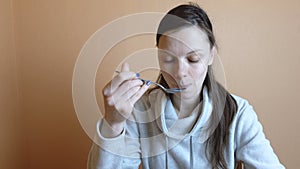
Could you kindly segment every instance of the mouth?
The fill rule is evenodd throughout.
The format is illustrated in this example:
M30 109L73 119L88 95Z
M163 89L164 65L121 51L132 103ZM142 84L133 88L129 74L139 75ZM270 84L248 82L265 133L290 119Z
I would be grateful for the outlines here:
M191 86L191 84L181 84L183 85L179 85L178 88L185 90Z

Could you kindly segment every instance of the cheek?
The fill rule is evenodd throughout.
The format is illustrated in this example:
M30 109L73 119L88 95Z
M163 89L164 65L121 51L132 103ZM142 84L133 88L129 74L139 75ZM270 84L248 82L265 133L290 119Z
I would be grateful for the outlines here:
M198 80L196 79L201 80L199 79L203 80L205 77L207 73L208 67L206 66L203 66L193 69L196 70L191 73L191 74L193 77L193 79Z

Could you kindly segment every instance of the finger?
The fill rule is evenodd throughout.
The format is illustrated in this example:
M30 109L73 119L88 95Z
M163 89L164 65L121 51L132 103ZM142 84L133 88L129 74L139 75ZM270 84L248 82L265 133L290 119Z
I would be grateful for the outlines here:
M140 88L132 97L128 99L128 102L133 105L139 100L148 89L150 87L146 84L145 84L141 87Z
M109 95L114 92L115 92L116 89L123 83L127 80L136 78L137 75L139 75L133 72L130 72L130 67L128 63L126 62L124 62L121 66L121 72L114 78L113 78L110 88L106 89L104 93L107 95Z
M124 62L121 67L121 72L126 72L130 70L130 67L128 63L126 62Z
M103 89L103 95L108 96L112 95L112 93L114 93L118 87L119 87L125 82L129 80L135 79L137 76L137 74L133 72L122 72L120 73L111 80Z
M120 86L118 87L120 88L116 89L112 95L113 98L114 96L114 100L117 101L122 99L125 100L122 97L123 95L131 90L133 90L131 89L135 87L139 87L144 83L141 80L137 79L133 80L129 80L125 82Z
M131 89L126 92L121 96L122 100L128 101L127 100L129 99L138 92L141 87L140 88L140 84L139 86L135 86L131 88Z
M126 92L120 97L118 99L120 100L115 100L117 99L113 97L112 100L113 104L118 112L123 112L125 107L126 110L126 107L130 109L132 109L133 106L132 103L127 102L129 101L127 100L131 97L136 94L136 92L142 87L138 86L136 86L132 88ZM130 107L132 108L129 108Z

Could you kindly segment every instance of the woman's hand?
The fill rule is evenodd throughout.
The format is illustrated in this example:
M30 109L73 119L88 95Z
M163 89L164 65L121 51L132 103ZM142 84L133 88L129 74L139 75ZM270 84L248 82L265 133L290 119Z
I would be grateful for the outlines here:
M138 100L146 91L149 87L136 77L139 77L136 73L128 71L130 70L128 63L124 63L121 68L121 72L116 76L104 87L103 92L105 109L105 113L104 120L107 122L104 122L101 128L101 132L103 136L108 137L114 137L120 134L122 131L127 118L131 115L134 105Z

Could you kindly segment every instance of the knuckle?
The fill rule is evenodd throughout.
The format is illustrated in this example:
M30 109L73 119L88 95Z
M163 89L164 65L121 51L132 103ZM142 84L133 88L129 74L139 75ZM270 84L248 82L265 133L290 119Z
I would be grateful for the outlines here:
M107 86L105 86L102 90L103 95L106 95L107 90Z
M105 96L109 96L111 93L112 89L111 85L109 85L105 86L102 90L102 94Z
M119 74L117 78L118 78L118 80L122 81L122 82L126 80L126 79L125 75L121 74Z
M115 105L115 101L114 101L113 97L106 97L105 99L107 104L110 106L114 106Z
M102 90L102 94L105 96L108 96L109 94L109 90L105 88L105 89Z

